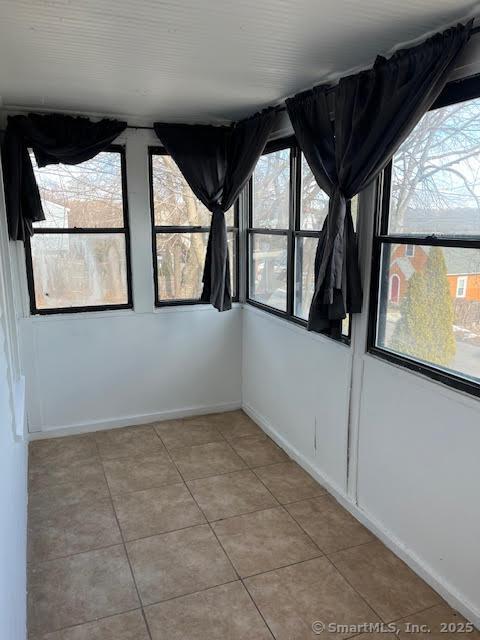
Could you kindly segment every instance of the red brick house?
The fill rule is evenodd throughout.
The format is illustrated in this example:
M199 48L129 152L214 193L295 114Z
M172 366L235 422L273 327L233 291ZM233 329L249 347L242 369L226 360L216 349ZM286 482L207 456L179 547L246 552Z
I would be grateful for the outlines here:
M473 301L480 301L480 259L479 252L453 248L443 248L451 294L452 299L463 299ZM413 274L417 271L421 271L425 266L428 256L428 248L417 245L397 245L391 256L388 297L389 303L398 304L404 296L408 287L408 282Z

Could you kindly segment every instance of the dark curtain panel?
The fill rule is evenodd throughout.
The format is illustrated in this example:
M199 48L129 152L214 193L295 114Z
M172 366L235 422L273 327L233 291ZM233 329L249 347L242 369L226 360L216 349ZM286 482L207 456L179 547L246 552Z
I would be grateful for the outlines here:
M321 86L287 100L287 108L298 142L319 185L330 196L328 216L320 233L316 258L315 289L309 316L309 329L339 335L342 320L348 313L361 312L362 300L361 281L358 267L357 246L350 209L350 200L372 182L386 166L395 152L438 96L444 86L455 60L469 39L472 22L437 34L418 46L395 53L390 59L378 57L372 69L341 79L334 91L334 123L331 123L328 96L330 88Z
M224 214L235 202L239 194L249 179L264 148L273 126L275 115L275 109L269 109L229 126L193 125L154 123L154 129L161 142L176 163L192 190L199 199L212 213L212 218L206 254L201 301L210 303L221 312L231 308L231 294L226 223Z
M114 139L126 128L128 123L105 119L95 123L84 117L74 117L58 114L41 115L31 113L27 116L9 116L2 151L6 207L10 239L15 240L25 240L27 235L31 235L33 222L44 220L40 196L28 150L32 148L39 168L51 164L78 164L92 158L111 144Z

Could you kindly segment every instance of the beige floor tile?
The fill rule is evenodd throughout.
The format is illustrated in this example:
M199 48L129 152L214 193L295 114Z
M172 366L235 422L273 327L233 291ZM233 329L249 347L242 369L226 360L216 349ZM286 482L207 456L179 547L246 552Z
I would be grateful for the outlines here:
M171 461L166 453L162 453L157 455L134 457L111 460L104 460L103 465L108 484L112 495L142 490L180 482L183 481L175 466Z
M177 420L155 424L155 429L165 445L168 449L186 447L224 440L222 436L216 428L212 425L208 424L203 417L193 419Z
M28 612L29 630L32 635L49 632L120 613L139 606L137 594L123 546L116 546L94 551L32 565L29 572Z
M143 604L152 604L160 601L198 591L224 583L235 580L236 575L229 561L208 525L202 525L127 543L127 549L132 565L136 581Z
M29 464L31 468L47 464L49 466L53 464L65 465L83 460L88 460L98 457L97 449L93 435L82 435L80 436L73 436L44 439L34 441L29 444Z
M385 621L393 621L437 604L440 600L439 596L404 563L381 543L377 541L332 554L330 557L338 569L381 617Z
M266 488L250 470L245 470L191 481L187 483L195 499L205 514L208 520L215 520L270 507L279 504Z
M222 435L228 440L230 440L241 437L256 436L263 435L263 432L257 424L246 415L242 410L237 411L214 414L206 417L210 419L210 423L215 426Z
M40 637L34 638L31 640L149 640L147 628L141 610L136 610L111 617L62 630L57 632L49 633Z
M372 541L376 538L369 531L330 496L326 495L315 499L297 502L286 506L287 510L316 543L324 553L330 553Z
M29 504L38 506L42 504L49 505L55 502L58 506L76 502L97 500L109 496L109 492L101 462L97 459L75 461L68 464L55 464L31 467L29 471Z
M244 437L233 440L230 443L235 450L248 466L253 467L258 467L288 460L287 454L270 439L265 435L261 436Z
M278 507L231 518L213 523L213 528L227 554L241 577L249 576L313 558L323 554L282 507Z
M153 640L212 640L273 640L271 635L245 589L240 582L235 582L147 607L145 611Z
M337 639L351 636L351 633L332 632L327 628L320 634L315 634L312 630L312 623L320 621L327 625L334 623L351 625L378 621L378 618L333 566L327 558L318 558L249 578L244 583L277 640L308 640L321 637L323 640L333 638Z
M205 519L184 483L180 483L157 488L120 495L113 497L114 506L123 535L126 540L132 540L204 523Z
M148 425L146 426L140 426L114 429L106 431L99 431L94 434L100 455L103 460L122 458L147 455L153 455L165 453L165 448L156 434L152 426Z
M256 468L255 472L262 481L276 498L283 504L325 494L326 490L319 484L295 462L291 461Z
M29 557L30 562L37 562L122 543L122 540L110 499L106 498L98 501L83 503L76 503L61 507L43 505L31 508L28 527Z
M470 630L474 627L464 619L460 614L449 607L446 602L419 613L409 616L401 620L396 623L400 630L399 636L401 640L445 640L455 638L459 640L480 640L480 631L476 630Z
M216 442L190 447L170 450L171 455L185 480L190 480L235 471L246 467L243 461L233 450L227 442Z

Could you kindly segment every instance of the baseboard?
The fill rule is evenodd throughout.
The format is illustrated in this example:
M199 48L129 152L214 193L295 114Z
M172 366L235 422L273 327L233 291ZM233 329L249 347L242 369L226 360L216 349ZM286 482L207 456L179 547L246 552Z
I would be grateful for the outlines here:
M134 415L90 422L71 424L71 425L52 427L46 427L41 431L29 432L29 441L47 438L67 436L97 431L151 423L156 422L187 417L195 415L202 415L212 413L217 413L236 410L241 408L241 401L236 402L222 403L211 405L203 405L146 414Z
M293 459L332 494L335 499L389 548L394 553L399 557L418 575L426 582L449 603L449 605L480 629L480 611L460 593L440 576L400 540L382 523L373 516L360 508L350 500L348 496L326 476L312 465L310 461L284 438L267 419L247 403L243 403L242 409Z

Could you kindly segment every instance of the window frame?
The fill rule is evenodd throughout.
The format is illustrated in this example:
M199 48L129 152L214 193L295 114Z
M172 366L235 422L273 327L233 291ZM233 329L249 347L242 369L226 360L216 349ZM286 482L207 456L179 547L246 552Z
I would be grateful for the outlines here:
M290 148L289 208L289 229L282 229L253 226L254 205L253 198L253 177L249 180L247 194L246 256L246 303L294 324L307 328L308 321L294 314L295 308L296 262L297 254L296 247L298 238L314 238L318 240L321 229L315 230L302 230L301 225L302 191L302 152L294 136L289 136L272 141L266 145L262 155L265 155ZM286 291L286 312L260 302L250 297L250 284L252 248L252 235L278 235L287 237L287 268ZM348 335L342 334L339 339L322 333L325 337L350 345L351 341L352 321L350 316Z
M401 366L442 384L478 397L480 393L480 384L461 374L434 366L408 356L390 350L377 344L378 321L382 303L380 292L385 286L389 273L387 261L382 261L382 246L390 244L450 247L470 249L480 249L480 235L464 236L425 234L394 234L388 232L392 169L391 160L378 179L377 198L375 210L372 246L371 276L368 321L367 351L373 355L393 364ZM446 85L443 91L432 106L429 111L474 99L480 98L480 74L451 82Z
M154 196L153 171L153 156L158 155L169 155L165 148L157 145L149 145L148 150L149 180L150 212L152 245L153 280L154 284L154 302L155 308L159 308L171 306L192 305L207 304L199 299L179 299L167 300L159 298L158 283L158 272L156 238L159 233L210 233L210 226L194 225L155 225ZM235 296L232 296L232 302L239 302L239 271L240 267L239 246L239 237L240 233L239 224L239 198L238 197L234 205L234 221L235 227L227 226L227 239L229 233L233 231L233 235L235 246L235 255L234 266L235 272L232 276L232 281L235 288Z
M133 309L132 273L131 268L131 244L128 199L126 164L126 154L125 145L119 144L111 144L102 152L118 153L120 157L123 221L123 227L85 227L59 228L50 227L34 228L33 235L53 235L66 234L75 235L98 234L124 234L125 240L127 303L75 306L38 309L36 305L34 272L30 237L28 235L24 243L25 253L27 286L29 295L30 311L31 315L48 315L107 311L112 310L118 310Z

